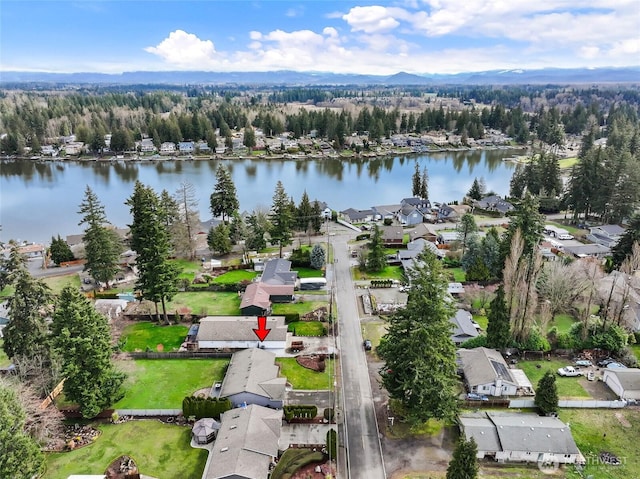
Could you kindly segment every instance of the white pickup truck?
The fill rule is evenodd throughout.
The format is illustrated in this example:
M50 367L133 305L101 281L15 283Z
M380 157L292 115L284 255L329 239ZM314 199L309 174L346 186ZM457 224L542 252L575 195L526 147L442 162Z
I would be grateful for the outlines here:
M566 377L571 377L580 376L583 374L582 373L571 366L565 366L567 367L559 368L557 371L558 375Z

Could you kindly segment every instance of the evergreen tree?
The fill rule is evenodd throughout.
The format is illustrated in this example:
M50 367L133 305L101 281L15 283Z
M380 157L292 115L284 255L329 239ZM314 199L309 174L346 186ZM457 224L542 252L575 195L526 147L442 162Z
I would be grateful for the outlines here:
M105 283L108 289L110 282L120 270L119 265L120 255L123 249L122 243L116 232L107 226L108 222L106 218L104 207L88 185L85 190L85 195L80 207L79 213L83 217L78 225L86 225L83 238L85 249L86 260L85 269L98 284Z
M255 212L247 218L247 225L248 233L245 245L248 251L260 251L266 248L266 244L265 235L266 231L259 220Z
M612 249L612 258L614 267L619 268L627 257L631 255L634 243L640 242L640 213L636 213L630 220L627 226L627 229L618 242Z
M300 231L306 231L310 225L312 214L312 206L307 193L305 189L302 196L300 203L296 209L296 229Z
M482 198L482 194L480 188L480 184L477 178L474 178L474 180L470 189L468 193L467 192L467 197L468 197L473 200L481 200Z
M231 252L232 248L232 245L229 228L225 223L221 223L215 227L210 228L207 237L207 244L210 250L221 255L225 255Z
M423 199L428 199L428 174L427 169L425 166L423 169L420 185L419 195L418 196Z
M214 217L220 216L224 222L226 218L231 217L233 213L239 209L239 202L237 198L236 189L235 185L228 170L221 165L219 165L216 171L216 184L213 192L210 197L210 208Z
M0 477L15 479L30 479L41 476L45 469L45 458L36 440L26 433L26 426L27 416L16 391L7 383L0 380Z
M229 231L230 239L232 244L237 244L241 241L245 239L247 235L247 228L245 223L243 219L237 211L232 214L230 225L229 223Z
M244 129L243 143L246 147L250 149L250 150L256 146L255 132L254 131L250 124L247 124Z
M504 265L504 259L508 256L512 240L517 230L520 230L521 235L524 242L523 254L528 257L533 256L537 246L541 239L544 228L544 216L539 213L539 204L537 199L532 195L527 193L524 198L516 208L511 217L507 230L503 236L501 243L501 257Z
M320 233L322 226L323 221L322 214L322 209L320 204L318 200L314 200L312 204L311 215L311 226L315 234Z
M412 196L417 197L421 196L420 195L421 183L421 176L418 163L417 161L415 165L415 169L414 173L412 177Z
M66 398L78 404L83 417L92 418L123 397L124 393L121 387L125 377L123 373L116 371L111 358L111 340L109 327L106 318L96 311L88 299L76 288L68 285L62 291L58 300L51 327L55 347L62 359L63 373L65 378L64 389Z
M549 371L546 371L543 377L538 381L534 402L542 414L547 415L558 411L558 394L556 382L556 378L553 372Z
M26 259L20 252L19 245L12 239L9 243L9 254L6 258L4 255L0 255L0 292L7 286L13 283L18 272L26 269L27 264Z
M464 255L465 250L467 245L468 239L476 234L478 230L478 228L473 215L469 213L465 213L461 218L457 226L458 238L462 245L462 254Z
M467 442L463 436L461 436L457 443L453 453L452 459L449 464L446 475L446 479L475 479L478 477L479 467L477 461L477 445L473 437Z
M49 252L51 260L58 266L63 262L71 261L75 258L67 242L58 235L58 238L52 237Z
M487 346L491 348L502 349L509 347L512 342L510 327L510 318L505 299L504 287L500 285L493 300L491 301L488 315L487 336Z
M279 244L279 255L281 259L283 247L291 244L292 240L293 214L288 196L281 181L277 181L270 214L271 228L269 232L271 237L271 242Z
M320 244L316 243L313 247L310 256L310 263L311 267L318 270L322 269L325 264L326 257L325 256L325 251Z
M374 225L371 235L370 241L367 246L368 250L366 261L366 270L369 272L380 272L384 270L387 264L386 261L386 255L382 238L382 233L378 225Z
M138 268L138 279L135 286L140 290L143 298L154 302L157 316L159 316L157 303L161 302L164 319L168 324L168 318L166 310L166 302L171 300L177 291L177 279L180 271L169 259L171 248L169 234L166 228L166 211L162 208L159 198L152 188L148 187L137 181L132 196L125 202L130 208L133 220L130 226L132 249L137 252L136 264Z
M419 255L415 267L408 272L411 284L406 307L394 312L389 319L388 331L382 339L377 351L384 364L380 371L382 383L392 398L398 400L407 412L407 419L412 423L423 422L431 418L442 419L451 419L455 417L458 405L456 395L458 384L456 369L455 346L451 339L452 328L450 319L455 313L455 307L449 299L447 291L448 282L444 276L441 264L432 252L425 251Z

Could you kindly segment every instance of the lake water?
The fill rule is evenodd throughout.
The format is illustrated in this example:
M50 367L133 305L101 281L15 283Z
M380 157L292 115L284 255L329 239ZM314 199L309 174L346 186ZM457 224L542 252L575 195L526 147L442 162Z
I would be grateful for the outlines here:
M81 234L78 210L88 184L105 207L107 217L111 223L124 228L131 220L129 208L123 203L131 196L136 179L159 192L165 189L173 194L181 182L189 182L195 186L202 220L210 219L209 198L215 184L215 171L220 163L229 168L236 186L241 209L249 211L258 206L270 207L277 181L281 180L287 193L298 203L305 189L311 200L325 201L332 209L340 211L348 208L367 209L375 205L399 203L402 198L411 196L411 181L416 162L427 169L429 177L429 194L431 201L445 202L462 199L476 177L484 177L488 189L502 195L508 193L514 163L501 161L519 152L510 150L488 150L484 151L446 152L412 156L349 160L328 159L308 160L276 160L256 159L234 160L157 161L80 162L64 160L40 162L25 160L0 160L0 241L14 239L48 243L53 235Z

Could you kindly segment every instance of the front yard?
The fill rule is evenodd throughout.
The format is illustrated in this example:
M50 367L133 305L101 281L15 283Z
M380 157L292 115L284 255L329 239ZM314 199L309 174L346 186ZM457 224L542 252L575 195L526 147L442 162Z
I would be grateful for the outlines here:
M189 328L183 325L173 325L169 326L148 322L140 322L127 326L123 331L120 342L122 350L127 352L144 351L148 349L152 351L160 351L168 352L178 350L181 345L184 341L188 332Z
M125 384L125 397L113 406L117 409L168 409L181 408L184 397L192 394L199 389L211 387L215 381L222 381L229 359L140 359L120 361L116 365L128 375Z
M94 444L69 452L47 454L46 459L47 470L42 479L65 479L73 474L103 474L112 461L122 455L127 455L133 458L142 474L164 479L200 479L207 457L207 451L200 449L194 449L190 447L191 429L187 427L164 424L156 420L139 420L116 425L110 424L101 424L97 426L101 432Z
M167 310L170 312L181 311L186 308L190 310L192 314L203 315L240 315L240 304L241 300L238 294L234 292L217 292L204 291L200 292L180 292L176 294L172 301L168 303Z
M374 273L370 272L362 272L358 267L353 268L353 279L357 280L378 279L394 279L400 281L404 279L404 275L401 266L387 266L383 271Z
M276 363L280 365L280 375L285 376L294 389L307 390L329 390L333 389L333 385L334 379L333 374L334 360L330 359L326 359L326 368L324 372L318 372L302 367L297 363L295 358L277 358Z
M580 383L580 380L586 380L583 376L573 377L562 377L557 374L557 370L562 367L569 365L568 361L553 359L555 360L521 361L516 366L524 371L535 389L539 381L548 369L555 375L559 399L568 399L572 398L585 399L592 398Z
M327 336L327 330L325 324L318 321L297 321L289 324L288 327L288 331L293 333L296 336L312 337L323 336Z
M276 316L295 313L302 315L309 313L319 308L324 307L328 309L328 305L326 301L305 301L307 300L293 303L272 303L272 315Z

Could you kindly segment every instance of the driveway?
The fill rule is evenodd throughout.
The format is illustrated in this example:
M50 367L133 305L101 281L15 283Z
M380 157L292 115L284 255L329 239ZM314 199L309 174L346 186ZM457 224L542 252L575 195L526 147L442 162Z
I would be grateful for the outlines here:
M319 449L326 445L327 432L331 429L337 430L336 424L293 424L285 423L282 427L279 443L279 449L284 450L290 447L290 445L306 445L315 446Z

